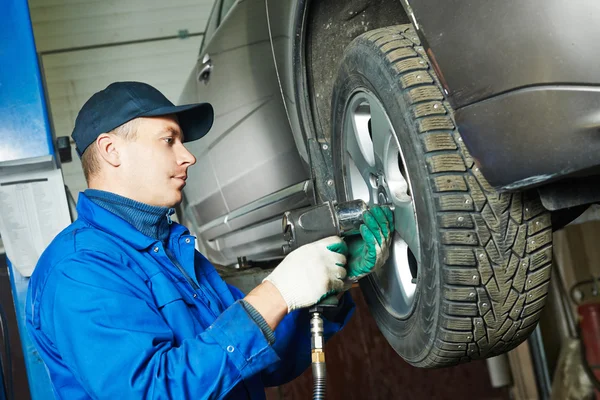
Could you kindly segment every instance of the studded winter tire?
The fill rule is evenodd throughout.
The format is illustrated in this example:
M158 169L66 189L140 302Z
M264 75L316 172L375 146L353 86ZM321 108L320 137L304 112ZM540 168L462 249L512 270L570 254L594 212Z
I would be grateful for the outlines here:
M454 123L452 109L445 100L442 89L416 34L410 24L369 31L354 40L348 47L341 62L332 98L332 139L338 200L361 198L371 203L393 203L396 229L392 254L384 267L361 282L361 288L380 329L391 345L407 362L419 367L439 367L500 354L514 348L526 338L535 327L547 296L552 254L552 234L550 216L534 193L498 193L486 181L470 156Z

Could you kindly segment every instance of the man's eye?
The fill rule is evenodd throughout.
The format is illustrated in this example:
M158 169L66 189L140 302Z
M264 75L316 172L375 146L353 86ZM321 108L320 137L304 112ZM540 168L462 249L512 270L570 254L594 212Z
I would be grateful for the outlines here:
M165 142L168 144L172 144L174 141L172 137L166 137L168 138L164 138Z

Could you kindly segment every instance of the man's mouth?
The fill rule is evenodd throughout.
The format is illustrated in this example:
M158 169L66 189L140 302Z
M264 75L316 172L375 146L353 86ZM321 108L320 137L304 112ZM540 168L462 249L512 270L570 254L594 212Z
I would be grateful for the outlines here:
M185 175L181 175L183 176L176 176L173 178L181 181L184 186L186 183L187 176Z

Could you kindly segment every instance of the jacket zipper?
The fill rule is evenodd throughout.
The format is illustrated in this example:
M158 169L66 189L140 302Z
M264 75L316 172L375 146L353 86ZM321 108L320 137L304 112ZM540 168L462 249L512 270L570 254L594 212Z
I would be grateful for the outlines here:
M207 306L211 313L216 317L210 306L211 302L207 297L205 292L203 288L196 283L187 273L180 264L177 259L176 259L168 248L169 247L164 247L165 253L174 266L179 270L189 284L191 285L195 292L198 291L203 301Z
M200 288L191 278L182 267L174 256L169 249L168 244L164 246L164 248L166 254L170 260L182 274L195 291ZM166 217L169 225L173 224L172 223L171 215L175 213L175 209L170 207L166 214Z
M188 275L184 269L180 264L177 259L171 252L167 246L164 246L165 252L167 256L170 260L173 265L177 268L194 290L195 294L198 290L203 301L207 306L210 312L216 317L215 313L213 311L210 307L211 303L206 294L204 289L200 286ZM175 208L171 208L166 212L166 217L169 225L173 224L172 223L171 215L175 213Z
M191 278L179 263L177 259L173 256L169 249L165 247L165 252L172 263L176 268L180 271L187 281L192 287L195 290L199 289L199 285Z

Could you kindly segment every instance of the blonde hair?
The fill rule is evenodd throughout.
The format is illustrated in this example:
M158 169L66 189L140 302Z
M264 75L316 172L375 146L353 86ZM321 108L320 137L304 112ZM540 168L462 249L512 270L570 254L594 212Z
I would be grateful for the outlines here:
M90 179L98 173L100 169L100 156L93 142L84 152L81 158L82 167L86 181L89 184ZM126 140L134 140L137 136L138 119L133 119L108 132L108 133L122 138Z

